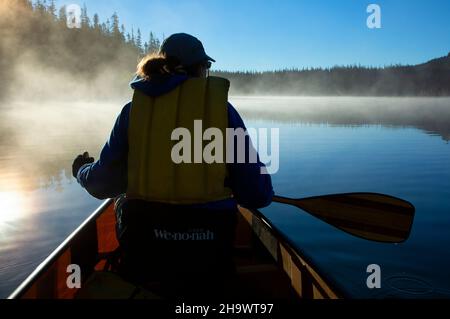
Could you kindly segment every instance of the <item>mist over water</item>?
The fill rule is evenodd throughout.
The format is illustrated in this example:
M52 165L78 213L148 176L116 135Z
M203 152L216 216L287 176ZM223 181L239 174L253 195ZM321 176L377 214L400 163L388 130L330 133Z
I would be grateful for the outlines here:
M236 104L242 114L249 119L263 119L283 122L326 123L332 125L379 125L403 127L415 127L440 136L446 140L450 140L450 98L424 97L283 97L277 96L260 98L242 96L244 97L233 97L231 101Z
M116 118L128 100L113 102L89 102L51 101L3 102L1 106L2 112L0 124L0 146L2 150L0 173L1 178L0 190L11 188L11 183L4 182L12 178L24 189L34 188L49 183L64 169L69 178L71 163L75 155L87 150L97 158L102 147L108 138ZM271 122L339 125L352 126L382 125L392 127L414 127L440 136L445 140L450 139L450 98L367 98L345 97L274 97L261 98L253 97L231 97L231 101L246 120L267 120ZM129 89L129 100L132 93Z
M240 112L249 127L280 128L280 172L273 177L277 193L293 197L352 191L379 191L411 200L419 209L412 240L399 248L386 251L387 247L382 247L350 237L285 207L274 205L264 210L313 260L317 260L327 272L350 280L347 284L339 282L358 296L367 295L367 291L355 284L355 275L346 271L346 266L356 272L369 258L364 251L389 267L388 273L394 276L402 269L407 269L407 275L434 284L442 274L433 267L406 267L396 256L403 253L409 256L431 249L427 231L431 225L446 226L450 221L444 214L450 197L449 147L445 140L449 137L449 98L436 98L272 97L266 98L234 96L230 100ZM92 102L74 101L3 101L0 131L0 199L10 198L0 216L0 296L6 296L99 205L99 201L92 198L79 187L71 175L71 164L76 155L88 149L96 158L109 135L117 116L128 99ZM448 241L442 232L436 231L440 241ZM342 247L330 246L330 242L342 242ZM450 287L450 283L443 282L440 287ZM417 262L411 257L409 263ZM329 264L339 265L330 268Z
M74 156L86 150L90 150L92 154L98 156L99 152L106 141L113 126L116 117L121 109L120 104L98 103L33 103L28 102L24 103L12 102L7 109L2 111L2 117L0 145L2 152L0 158L0 191L13 188L34 189L52 182L52 179L60 175L61 170L65 171L67 177L71 176L71 164ZM11 178L14 182L10 183Z

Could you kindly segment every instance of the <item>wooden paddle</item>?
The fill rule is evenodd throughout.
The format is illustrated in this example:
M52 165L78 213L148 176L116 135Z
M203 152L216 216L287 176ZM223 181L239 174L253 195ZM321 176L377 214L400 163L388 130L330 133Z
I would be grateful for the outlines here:
M409 202L387 195L372 193L348 193L322 196L299 199L293 199L277 196L272 201L291 205L295 206L329 224L352 235L369 240L387 243L400 243L406 241L410 234L413 223L415 212L415 207Z

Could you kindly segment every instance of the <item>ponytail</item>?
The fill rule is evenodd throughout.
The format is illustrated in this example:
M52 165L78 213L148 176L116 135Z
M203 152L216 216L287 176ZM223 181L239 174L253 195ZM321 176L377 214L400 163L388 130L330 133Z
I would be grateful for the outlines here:
M137 75L142 78L149 80L154 76L161 76L179 73L185 73L181 65L177 59L172 57L167 57L163 55L159 54L149 54L142 59L139 63L137 67Z
M182 74L190 76L198 76L198 70L201 65L201 63L193 65L189 67L183 67L177 58L173 57L168 57L162 54L149 54L142 59L139 63L137 67L137 75L141 78L146 80L150 80L156 76L166 76L176 74Z

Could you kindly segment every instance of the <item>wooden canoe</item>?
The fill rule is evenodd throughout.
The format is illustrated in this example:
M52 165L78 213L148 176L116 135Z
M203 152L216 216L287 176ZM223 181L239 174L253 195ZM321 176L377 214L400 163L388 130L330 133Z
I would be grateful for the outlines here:
M259 212L240 208L239 219L235 244L236 255L235 260L239 285L246 286L253 286L253 291L269 299L295 299L299 298L314 299L336 299L344 296L341 290L336 287L311 261L307 260L300 251ZM116 289L104 289L97 293L84 294L81 289L68 287L67 282L69 265L76 264L83 270L82 277L83 285L96 280L101 285L108 285L108 276L114 276L109 272L104 272L108 256L117 249L118 243L115 234L115 217L113 200L107 200L77 229L11 294L10 299L73 299L80 298L105 299L113 299L130 298L130 294L136 298L151 298L152 293L137 293L133 285L113 279ZM238 287L238 291L244 288Z

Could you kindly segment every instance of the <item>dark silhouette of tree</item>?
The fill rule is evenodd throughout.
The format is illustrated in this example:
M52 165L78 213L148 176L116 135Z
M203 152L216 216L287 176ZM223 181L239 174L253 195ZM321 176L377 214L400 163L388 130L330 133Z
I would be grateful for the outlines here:
M134 32L134 28L132 28L131 35L131 44L135 46L136 44L135 36Z
M120 25L119 18L116 12L112 15L111 20L111 34L115 41L121 41L122 39L122 34L120 30Z
M141 53L142 53L143 49L142 48L142 37L140 29L138 28L137 32L136 41L136 46Z
M95 30L99 30L100 28L100 20L98 14L94 14L93 19L93 27Z
M37 13L42 15L45 14L46 9L45 6L44 2L41 0L37 0L35 6Z
M108 19L106 20L105 29L105 35L110 36L111 36L112 32L111 22L110 19Z
M88 11L85 3L81 11L81 25L83 29L88 29L90 26L90 19L88 15Z
M54 20L56 20L57 15L56 14L57 10L55 2L55 0L50 0L50 3L48 7L48 11L51 15Z
M266 72L237 72L217 71L212 74L229 78L232 83L232 93L236 94L289 95L347 95L370 96L446 96L450 95L450 56L432 60L424 64L413 66L408 65L404 66L400 65L389 66L382 68L363 67L354 65L345 67L321 68L290 69Z
M148 47L148 50L145 51L149 52L154 53L158 51L160 47L160 41L154 36L153 32L150 32Z
M67 7L63 6L59 9L58 18L59 22L64 25L68 24L67 23L67 19L66 8Z
M121 32L120 30L121 35L121 39L123 43L126 39L125 38L126 30L124 25L122 23L121 28Z

